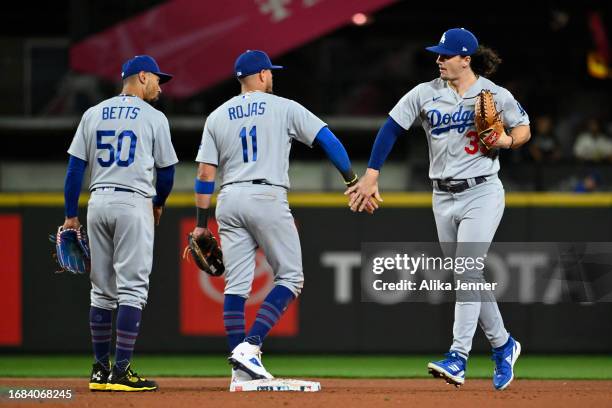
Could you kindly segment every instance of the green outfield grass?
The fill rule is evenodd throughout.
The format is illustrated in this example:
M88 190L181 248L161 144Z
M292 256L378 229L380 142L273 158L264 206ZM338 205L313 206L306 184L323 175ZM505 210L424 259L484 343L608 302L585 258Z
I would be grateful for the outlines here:
M440 356L417 355L277 355L265 354L264 359L267 369L275 375L279 376L331 378L428 378L426 364L433 359L439 359ZM533 379L612 379L612 356L608 355L541 355L528 355L520 358L517 363L516 372L518 377ZM91 357L84 355L55 355L51 356L31 355L0 355L0 377L88 377L91 364ZM229 375L229 368L224 355L139 355L134 360L133 365L135 370L149 376L209 377ZM493 363L488 356L475 355L470 358L468 365L468 377L473 378L491 378Z

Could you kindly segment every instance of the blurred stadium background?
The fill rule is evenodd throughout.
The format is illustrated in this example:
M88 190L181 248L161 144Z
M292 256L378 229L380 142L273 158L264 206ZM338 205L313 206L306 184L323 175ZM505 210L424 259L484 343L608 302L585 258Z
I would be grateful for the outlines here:
M413 85L436 77L435 58L422 48L436 42L446 27L465 26L477 34L481 42L497 49L505 62L494 79L512 91L531 116L533 140L527 148L502 154L502 175L508 191L571 191L582 188L586 176L595 190L611 190L610 166L612 159L609 54L605 1L514 2L504 7L503 19L513 23L500 25L500 14L479 1L471 5L450 2L442 11L425 2L390 1L262 0L228 2L225 13L216 2L107 1L101 2L64 1L37 5L37 14L20 5L5 13L6 23L2 28L3 99L0 103L0 134L4 141L0 182L1 191L60 191L67 147L81 114L92 105L119 92L120 63L133 53L150 52L189 89L179 96L165 96L158 105L170 119L175 145L183 164L177 176L176 190L191 190L194 159L206 115L240 89L231 75L233 60L242 49L262 48L288 69L275 76L275 92L298 101L326 120L342 139L358 169L367 161L373 139L387 112ZM385 190L428 191L426 141L419 126L413 127L410 136L398 141L381 181ZM295 145L293 152L292 181L294 190L316 191L341 189L335 170L323 159L323 152ZM305 24L311 32L277 31L278 24ZM231 25L235 16L251 19L257 30ZM156 14L160 10L172 16L172 7L178 8L179 17L165 20ZM224 27L220 35L201 33L203 27ZM253 32L269 29L271 33L253 41ZM194 81L193 75L216 77L214 81ZM193 26L193 31L180 30L180 22ZM186 15L203 21L190 23Z
M397 100L414 85L436 77L435 57L423 48L437 42L443 30L454 26L467 27L505 59L494 80L512 91L531 116L532 140L521 150L501 153L502 179L508 193L508 207L496 239L502 241L612 241L612 138L609 4L604 1L517 1L497 4L502 13L483 2L438 4L405 1L273 0L186 1L108 0L91 2L74 0L33 4L19 3L3 11L4 21L0 27L2 94L0 101L0 215L3 295L0 299L0 352L88 352L90 348L87 320L89 283L86 277L54 275L46 237L63 219L63 186L68 146L83 111L119 91L120 63L135 54L148 53L157 58L162 68L176 75L173 88L168 88L157 106L169 117L174 142L180 161L174 191L157 234L150 295L137 352L225 352L220 300L222 283L201 278L193 266L180 259L186 232L193 226L192 191L196 155L206 115L240 89L231 75L234 58L244 49L263 49L287 69L275 75L275 93L298 101L323 118L344 143L357 170L363 173L376 132ZM431 211L426 140L420 127L415 127L396 146L382 172L381 191L389 197L386 207L373 217L352 215L345 207L341 180L322 152L296 144L292 152L291 179L294 193L290 199L301 237L306 278L305 292L272 335L265 350L284 352L438 353L446 350L451 339L453 304L360 302L359 271L361 241L435 241L437 237ZM611 302L535 303L523 302L501 305L507 325L530 353L612 353ZM249 314L270 281L269 268L260 254L257 280ZM489 350L481 332L474 341L476 352ZM81 220L85 220L86 193L82 198Z

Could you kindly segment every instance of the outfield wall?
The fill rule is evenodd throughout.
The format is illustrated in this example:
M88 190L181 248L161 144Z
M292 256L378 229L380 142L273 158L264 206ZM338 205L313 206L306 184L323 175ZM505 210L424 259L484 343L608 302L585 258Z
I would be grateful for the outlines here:
M447 349L451 340L453 304L399 303L361 303L359 272L361 242L384 241L436 241L436 234L429 194L398 194L385 196L385 207L374 216L350 213L342 196L322 194L293 194L290 200L301 238L306 280L303 295L287 314L266 343L267 350L311 352L440 352ZM0 217L3 296L0 305L4 315L0 325L0 350L14 352L84 352L90 349L88 327L89 283L86 276L55 275L47 234L54 231L63 218L62 195L0 194ZM223 279L203 279L194 266L181 258L186 232L193 227L192 194L173 196L156 231L155 258L148 305L144 314L137 350L156 352L225 352L221 313ZM612 241L612 195L508 194L506 211L496 237L497 241ZM507 326L528 352L562 352L583 353L612 351L612 303L583 304L577 303L542 304L534 303L501 303L500 307ZM252 319L257 301L261 301L271 283L271 276L263 254L259 254L252 302L248 303L247 314ZM474 345L475 352L489 350L484 335L478 330ZM86 219L84 207L80 219Z

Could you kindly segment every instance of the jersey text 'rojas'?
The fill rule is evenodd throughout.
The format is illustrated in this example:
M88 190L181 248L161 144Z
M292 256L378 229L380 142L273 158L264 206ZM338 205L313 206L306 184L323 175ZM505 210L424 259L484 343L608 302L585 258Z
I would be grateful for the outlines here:
M196 161L219 166L221 186L231 183L255 180L264 180L269 183L289 188L288 166L291 145L293 138L311 147L317 134L326 124L297 102L271 94L257 91L238 95L230 99L210 114L206 121L201 142Z

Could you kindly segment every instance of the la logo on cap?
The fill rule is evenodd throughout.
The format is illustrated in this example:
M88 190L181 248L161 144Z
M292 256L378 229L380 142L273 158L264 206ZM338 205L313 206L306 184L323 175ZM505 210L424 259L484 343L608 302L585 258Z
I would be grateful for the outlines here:
M440 43L445 43L445 34L444 32L440 40Z

